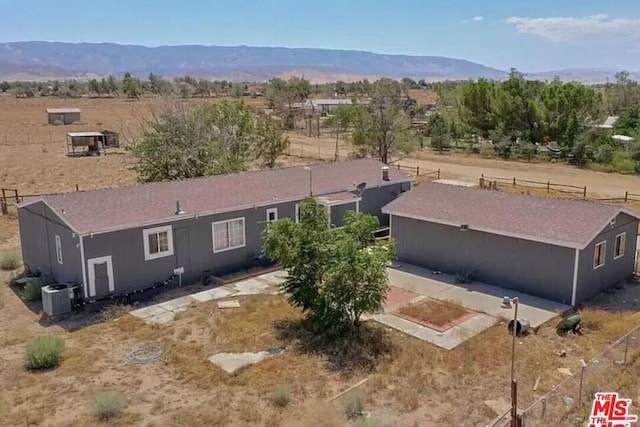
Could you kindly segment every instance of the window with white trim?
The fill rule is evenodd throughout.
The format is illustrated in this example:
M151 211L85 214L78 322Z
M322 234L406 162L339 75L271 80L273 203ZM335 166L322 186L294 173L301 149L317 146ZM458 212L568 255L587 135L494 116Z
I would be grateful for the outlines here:
M276 208L269 208L271 209L267 209L267 220L268 222L277 221L278 219L278 209Z
M604 265L605 264L606 250L606 240L595 245L594 254L594 259L593 268L595 269L600 267Z
M214 253L238 248L245 246L245 219L244 217L212 223L213 243L213 249Z
M169 224L168 226L157 227L149 229L143 230L145 260L150 260L173 255L173 239L172 228Z
M57 261L59 264L63 264L63 254L62 249L61 238L59 235L55 235L55 241L56 257Z
M300 204L298 203L296 204L295 205L295 222L298 223L300 222Z
M617 259L623 256L625 251L626 239L626 232L617 235L615 239L614 250L614 259Z

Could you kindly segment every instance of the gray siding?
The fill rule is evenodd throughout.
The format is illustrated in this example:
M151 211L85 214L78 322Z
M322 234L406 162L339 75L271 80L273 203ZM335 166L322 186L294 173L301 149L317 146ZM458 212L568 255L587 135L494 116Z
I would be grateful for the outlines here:
M398 260L453 274L470 269L476 274L477 280L498 286L570 304L573 282L574 250L540 243L469 230L464 232L455 227L426 222L397 216L392 216L391 235L397 242Z
M51 275L59 282L83 283L80 257L79 239L73 236L73 232L65 225L59 217L42 202L38 202L18 209L19 228L21 237L21 244L24 263L27 270L32 273L39 273ZM55 238L56 235L60 236L62 251L62 264L57 262Z
M123 294L146 287L154 283L166 280L173 272L175 268L184 267L185 271L183 278L185 283L196 280L207 270L211 274L220 274L245 268L255 263L262 253L262 243L261 234L264 229L267 216L267 209L278 207L278 218L294 218L296 202L287 202L233 212L181 220L168 223L101 234L96 234L92 237L84 237L85 260L88 274L88 262L93 258L111 256L112 260L115 294ZM245 247L213 253L212 223L241 217L245 217ZM159 227L164 225L172 225L174 254L170 256L149 260L144 259L143 229ZM360 211L381 216L381 208L399 194L402 184L365 190L360 205ZM355 210L355 203L332 207L332 220L334 224L342 225L343 221L342 215L348 210Z
M623 213L617 216L614 226L608 225L584 250L580 251L578 283L576 297L576 304L581 303L591 298L605 290L633 277L637 241L638 225L638 220ZM593 269L595 245L606 240L605 264L597 269ZM616 235L626 232L625 251L623 256L614 260L614 248Z
M349 211L356 211L356 202L331 206L331 218L330 218L332 226L336 227L340 227L344 225L344 218L345 214Z
M362 199L359 206L360 212L374 215L378 217L382 226L386 226L389 225L389 216L381 212L382 208L389 203L397 198L401 193L409 190L411 184L407 182L403 183L392 184L385 186L367 189L363 190Z

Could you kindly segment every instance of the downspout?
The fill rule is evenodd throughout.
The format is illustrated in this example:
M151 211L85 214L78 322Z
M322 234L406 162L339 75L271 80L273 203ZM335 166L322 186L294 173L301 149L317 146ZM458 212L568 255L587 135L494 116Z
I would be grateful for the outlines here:
M84 298L87 299L89 298L87 287L86 267L85 256L83 241L83 236L81 235L79 236L80 246L80 251L82 267L82 277L84 294Z
M579 262L579 258L580 250L576 248L575 251L574 267L573 278L572 290L571 303L572 306L575 306L576 302L577 288L578 276Z

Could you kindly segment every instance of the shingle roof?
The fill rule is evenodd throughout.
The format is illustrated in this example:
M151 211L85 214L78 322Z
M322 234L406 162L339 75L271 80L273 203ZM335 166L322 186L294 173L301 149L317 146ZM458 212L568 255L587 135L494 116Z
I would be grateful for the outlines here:
M186 217L198 214L202 215L243 209L261 205L271 204L275 201L300 200L309 195L310 171L301 167L239 173L212 177L137 185L128 187L46 196L41 198L53 209L78 233L101 232L129 228L175 220L176 201L180 201L181 209L186 212ZM381 169L384 164L370 158L310 166L314 196L354 189L357 184L365 181L369 187L383 184ZM410 181L409 176L391 167L389 174L391 182ZM36 202L32 200L20 206Z
M383 208L384 213L454 226L468 225L469 229L574 248L582 249L590 243L617 214L624 212L634 217L639 218L635 213L617 206L578 200L536 197L527 195L488 190L477 189L438 183L425 183L417 186Z

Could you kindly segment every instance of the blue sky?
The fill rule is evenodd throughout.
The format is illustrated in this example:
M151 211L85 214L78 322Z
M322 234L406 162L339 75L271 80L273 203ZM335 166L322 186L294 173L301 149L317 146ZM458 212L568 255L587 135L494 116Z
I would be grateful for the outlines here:
M140 44L150 46L185 44L314 47L363 50L385 53L447 56L465 59L504 69L514 66L524 71L536 71L580 67L617 68L640 71L640 1L636 0L323 0L181 0L116 0L106 1L84 0L0 0L1 21L0 42L34 40L79 42L83 41Z

